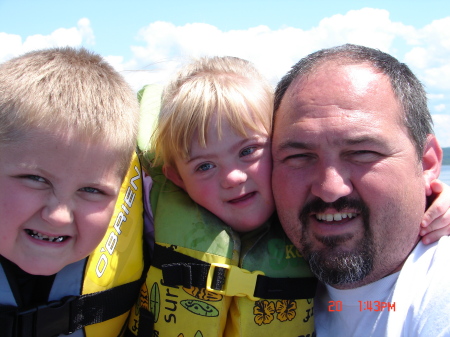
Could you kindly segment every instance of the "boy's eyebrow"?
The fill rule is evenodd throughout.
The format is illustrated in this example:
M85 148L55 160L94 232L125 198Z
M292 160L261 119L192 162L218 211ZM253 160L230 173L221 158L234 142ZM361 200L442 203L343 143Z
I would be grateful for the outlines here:
M31 164L22 162L22 163L18 164L21 169L35 171L38 175L43 177L44 178L52 180L57 179L56 176L49 171L43 168L36 164ZM100 179L95 181L90 182L86 182L84 185L92 187L101 189L118 190L118 189L115 184L109 182L105 183L105 181Z

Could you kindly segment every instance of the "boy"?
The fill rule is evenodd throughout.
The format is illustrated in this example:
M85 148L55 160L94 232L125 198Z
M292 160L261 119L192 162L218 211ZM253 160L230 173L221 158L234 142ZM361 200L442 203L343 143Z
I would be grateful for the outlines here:
M248 61L230 57L203 58L183 68L175 79L165 88L158 120L152 140L150 154L154 153L153 164L148 170L154 181L151 202L154 213L156 241L154 259L142 296L141 307L148 307L154 316L155 330L162 336L261 336L283 332L283 336L314 335L313 312L314 282L306 264L284 235L276 219L271 218L275 210L271 192L271 168L270 139L273 104L271 87ZM221 268L227 270L225 279L236 272L238 284L212 285ZM243 280L250 274L236 266L250 270L262 270L267 277L252 275L248 289ZM159 168L162 163L163 174L179 188L166 181ZM208 262L203 266L199 260ZM267 283L261 287L261 280Z
M135 95L119 74L100 57L83 49L57 48L27 53L0 65L0 292L0 330L3 336L55 336L75 331L72 336L119 336L131 305L121 304L116 287L133 298L143 269L142 226L142 213L134 214L139 211L140 176L139 163L134 162L124 182L135 148L139 115ZM131 213L126 220L120 209ZM115 217L111 219L116 207Z

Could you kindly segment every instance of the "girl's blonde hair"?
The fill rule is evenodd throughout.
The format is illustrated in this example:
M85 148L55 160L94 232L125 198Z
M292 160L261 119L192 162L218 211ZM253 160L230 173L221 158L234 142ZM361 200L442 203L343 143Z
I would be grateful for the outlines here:
M273 89L265 79L250 62L236 57L205 57L197 60L182 68L175 78L166 86L163 92L161 109L155 131L151 139L151 150L155 155L155 163L174 166L174 158L181 156L184 159L189 158L190 147L192 140L197 135L200 146L207 146L207 130L213 115L217 119L219 139L221 135L221 123L228 122L238 134L247 137L246 128L260 132L261 124L269 136L271 129L273 106Z

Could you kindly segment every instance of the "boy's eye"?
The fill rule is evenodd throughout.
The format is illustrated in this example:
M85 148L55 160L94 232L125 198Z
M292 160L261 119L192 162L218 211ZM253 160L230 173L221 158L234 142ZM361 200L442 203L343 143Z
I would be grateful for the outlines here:
M25 177L25 178L39 182L45 182L47 181L43 178L39 176L35 175L28 175L26 176Z
M35 189L41 190L42 189L47 189L51 184L48 180L40 176L31 174L23 174L25 175L20 175L16 177L21 180L22 184L30 188Z
M85 188L81 188L80 191L84 191L85 192L94 194L101 193L103 193L98 189L90 187L83 187Z
M256 147L250 147L243 149L240 154L241 157L249 155L255 152L256 151Z
M45 183L47 183L47 180L44 178L40 176L36 175L24 175L20 177L25 179L30 180L34 182Z
M215 167L214 166L212 163L205 163L198 166L197 171L206 171L211 169Z

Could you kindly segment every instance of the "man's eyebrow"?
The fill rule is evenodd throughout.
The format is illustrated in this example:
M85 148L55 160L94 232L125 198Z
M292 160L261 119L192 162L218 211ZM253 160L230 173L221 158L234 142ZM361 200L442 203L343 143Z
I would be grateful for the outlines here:
M373 144L381 146L385 144L380 138L372 136L362 136L358 137L345 139L338 139L333 142L334 145L342 146L345 145L349 146L353 145L366 144ZM295 149L312 150L318 146L312 143L306 142L288 140L281 143L277 148L278 150Z
M303 142L293 141L289 140L280 144L277 148L279 150L292 149L312 149L315 147L310 144Z
M377 145L384 145L385 143L379 137L369 136L362 136L353 138L347 139L345 139L339 142L336 143L340 144L345 145L350 145L367 144L369 143Z

